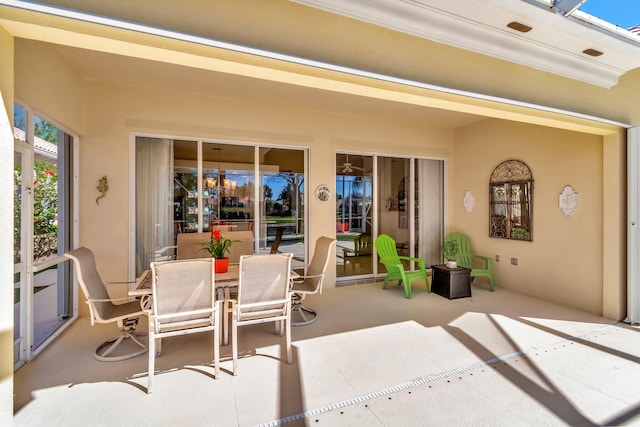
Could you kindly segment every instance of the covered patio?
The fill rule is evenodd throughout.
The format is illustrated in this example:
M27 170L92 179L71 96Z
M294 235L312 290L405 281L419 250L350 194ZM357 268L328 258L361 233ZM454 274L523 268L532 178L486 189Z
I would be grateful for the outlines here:
M316 324L293 329L294 363L289 366L283 358L283 339L273 334L272 325L250 327L239 330L239 375L231 376L230 346L222 347L222 376L217 381L213 377L211 337L199 334L165 340L157 365L155 393L146 395L146 356L115 363L97 362L91 355L96 344L116 333L115 325L90 326L87 318L80 318L40 356L15 372L15 426L146 425L366 425L370 426L449 425L633 425L640 422L640 329L590 314L499 288L493 294L482 280L472 287L473 297L451 300L426 292L422 283L414 283L414 298L408 301L400 288L381 289L381 282L325 289L322 295L312 295L305 301L321 314ZM147 324L143 321L138 330L144 331Z
M318 425L587 425L640 424L640 342L637 328L619 321L638 320L637 215L638 175L628 174L640 165L639 42L637 35L613 36L589 29L530 0L511 0L510 9L475 0L458 3L430 0L392 3L413 9L429 2L429 17L408 9L392 11L382 24L342 11L338 14L317 5L333 0L176 2L103 2L95 0L0 1L0 49L4 70L0 82L4 108L1 141L14 152L0 163L7 178L19 157L29 171L36 117L55 124L67 145L67 196L66 249L82 246L94 249L103 279L123 282L137 277L136 254L137 209L136 158L138 137L196 148L194 158L167 157L195 163L193 207L194 230L205 231L205 199L211 199L204 162L224 145L250 150L249 170L259 177L262 153L272 153L277 170L304 179L304 210L295 209L295 225L304 212L304 239L294 252L310 259L312 244L321 236L349 237L335 255L345 257L356 243L338 224L338 176L360 157L371 163L372 189L385 182L388 188L371 196L371 234L374 238L390 226L403 232L397 249L413 254L425 247L426 225L418 220L436 212L442 224L432 241L454 231L469 235L475 252L495 259L496 293L483 281L473 286L473 297L449 301L415 282L411 301L398 288L382 290L376 252L339 259L329 267L324 293L304 300L321 314L318 323L293 330L294 364L282 360L283 342L268 325L241 329L239 376L231 376L230 348L222 347L223 377L213 379L211 337L197 336L168 339L158 360L155 393L146 395L147 358L107 364L93 360L93 348L116 333L115 325L90 326L82 293L68 282L68 328L50 335L40 354L28 332L16 340L13 310L1 310L3 342L0 420L12 420L15 425ZM491 171L508 159L527 163L535 179L535 237L530 242L489 236ZM4 224L5 301L15 292L15 194L6 187L0 209ZM441 192L435 205L395 181L415 183L416 162L434 162L443 167L434 186ZM476 47L461 46L451 37L407 33L403 17L423 18L421 29L451 13L457 17L443 30L450 36L478 34ZM33 261L27 251L20 275L33 310L24 309L22 326L39 323L40 310L30 280ZM254 180L255 242L270 239L271 218L260 218L260 181ZM558 204L567 185L581 198L578 210L569 216ZM25 141L14 138L15 109L26 111ZM526 36L507 25L516 19L536 28ZM595 47L605 51L598 59L582 50ZM268 203L285 210L277 191ZM109 177L107 197L95 184ZM293 170L286 162L293 152L300 161ZM20 237L29 243L33 235L26 226ZM291 248L294 241L283 239L281 250ZM318 197L321 187L330 190L329 197ZM392 170L393 162L412 167ZM222 179L219 157L216 178Z

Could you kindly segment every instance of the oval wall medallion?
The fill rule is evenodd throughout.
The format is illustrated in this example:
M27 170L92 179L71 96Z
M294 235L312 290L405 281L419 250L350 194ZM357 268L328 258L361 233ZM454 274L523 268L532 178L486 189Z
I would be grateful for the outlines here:
M470 213L473 209L475 204L475 198L470 191L466 191L464 197L464 206L466 211Z
M574 190L572 186L566 185L559 196L559 206L560 208L566 216L571 216L578 207L578 193Z

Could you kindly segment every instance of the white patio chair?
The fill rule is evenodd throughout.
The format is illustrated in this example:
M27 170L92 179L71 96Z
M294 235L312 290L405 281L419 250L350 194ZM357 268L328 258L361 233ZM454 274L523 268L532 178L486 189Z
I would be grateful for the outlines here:
M286 340L288 364L292 363L290 314L291 306L291 296L289 291L292 254L245 255L240 257L239 274L238 299L231 301L231 318L233 365L233 374L237 375L237 328L241 326L269 322L275 322L277 332L281 337L284 329Z
M100 361L122 361L142 354L147 351L147 345L134 333L139 317L146 314L142 309L139 301L130 301L130 297L116 298L111 298L104 283L97 271L93 252L84 246L65 253L65 256L73 261L79 285L84 293L89 308L91 324L116 322L121 331L121 334L99 345L94 352L94 357ZM127 338L141 347L133 352L122 354L117 354L116 350ZM114 304L118 301L127 301L120 304Z
M213 344L215 379L219 378L219 339L220 305L216 298L213 259L194 259L161 262L151 264L152 276L152 302L151 307L147 312L149 316L149 343L148 382L147 393L152 393L154 385L155 358L160 352L160 339L180 335L213 331Z
M229 259L230 263L238 263L242 255L250 255L254 254L254 236L252 231L244 230L246 231L234 231L236 230L222 233L222 236L235 242L230 246Z
M211 241L211 232L206 232L202 233L181 233L177 235L177 242L176 259L179 260L207 258L211 258L209 254L206 250L203 250L203 244L207 243Z
M326 271L332 248L336 245L336 239L323 236L317 239L311 263L304 267L304 273L298 278L292 279L292 312L291 316L292 320L292 326L303 326L315 322L318 318L316 311L302 305L302 301L307 294L321 293Z

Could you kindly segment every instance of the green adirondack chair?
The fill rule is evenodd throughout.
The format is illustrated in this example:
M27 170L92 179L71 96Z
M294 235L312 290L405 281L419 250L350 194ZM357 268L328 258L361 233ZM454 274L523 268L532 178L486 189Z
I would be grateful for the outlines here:
M424 260L419 258L415 258L403 256L399 256L397 252L396 242L389 235L383 234L376 239L375 245L377 252L380 258L380 262L385 266L387 273L384 279L384 283L383 288L387 288L388 282L392 280L398 280L398 286L403 284L405 290L406 298L412 298L411 286L411 282L415 280L424 279L427 287L427 291L431 292ZM402 261L412 261L418 264L419 270L414 270L406 271Z
M456 241L458 250L455 259L458 266L471 269L470 277L487 277L490 284L490 290L494 292L494 286L492 270L492 258L473 254L471 250L471 246L469 237L461 233L455 233L448 234L443 241ZM474 257L484 262L484 268L473 268L473 262Z

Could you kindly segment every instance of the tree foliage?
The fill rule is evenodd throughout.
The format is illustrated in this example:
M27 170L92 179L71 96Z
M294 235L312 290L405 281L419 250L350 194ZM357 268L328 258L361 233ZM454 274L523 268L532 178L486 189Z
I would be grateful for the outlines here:
M268 201L272 200L273 196L273 192L272 188L267 185L263 185L265 201L266 200Z
M57 239L58 225L57 220L58 214L57 189L58 177L56 168L45 160L34 162L34 176L33 187L34 203L33 222L34 244L34 260L42 259L57 253ZM21 232L21 195L20 191L14 191L14 239L18 239ZM20 188L22 177L21 166L17 165L14 169L14 184L16 189Z
M34 135L42 139L57 145L57 137L58 129L53 125L45 121L37 121L35 124Z

